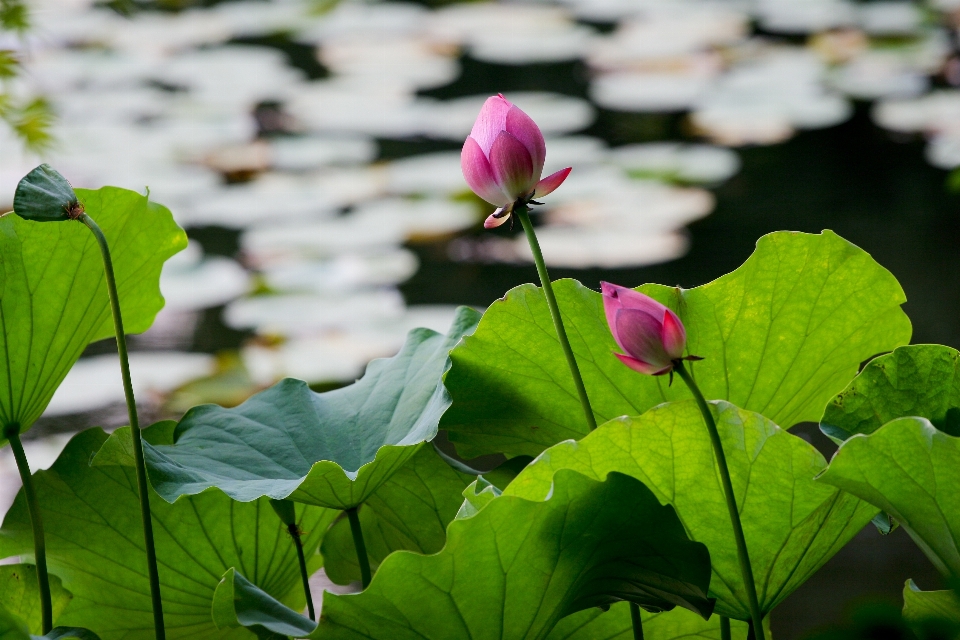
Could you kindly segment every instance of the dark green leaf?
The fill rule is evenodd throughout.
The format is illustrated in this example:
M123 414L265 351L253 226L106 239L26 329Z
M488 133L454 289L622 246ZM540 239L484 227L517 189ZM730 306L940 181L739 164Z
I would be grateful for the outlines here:
M893 420L869 435L857 435L846 440L834 456L829 466L818 478L821 482L836 486L873 504L893 516L915 541L944 575L960 575L960 493L952 489L960 484L960 439L937 430L926 418L909 417Z
M230 568L224 575L217 588L213 599L212 614L215 625L221 629L245 627L251 630L260 638L286 638L287 636L302 637L309 635L316 628L316 623L290 609L250 582L234 568Z
M19 424L24 431L41 415L60 383L89 343L115 335L100 252L93 234L80 223L38 224L10 214L0 217L0 349L7 361L0 365L0 424ZM88 214L102 227L111 247L125 327L130 334L145 331L163 305L158 279L165 260L186 246L186 237L167 209L134 192L106 186L98 191L77 190Z
M430 554L440 551L446 539L446 527L455 516L463 500L462 491L476 478L457 471L440 458L433 447L425 446L370 496L358 511L371 568L375 571L383 559L393 551L407 550ZM325 536L321 547L326 575L334 582L342 584L360 580L360 572L348 519L341 517Z
M31 633L40 633L42 625L39 593L36 566L27 564L0 565L0 606L25 621ZM73 596L64 589L59 578L54 575L49 576L52 605L53 620L56 621Z
M74 437L51 469L33 474L45 525L49 568L75 596L57 623L92 629L105 640L152 640L153 620L134 469L122 466L89 466L89 461L108 438L100 429L90 429ZM295 548L287 532L266 499L250 503L236 503L218 491L211 491L170 504L153 495L151 501L168 640L242 638L250 637L245 630L217 631L211 619L211 603L216 587L227 568L236 567L274 597L294 608L303 607L304 599ZM0 527L0 558L33 553L32 534L22 491ZM310 571L319 568L320 558L315 552L336 511L298 505L297 511Z
M848 494L816 483L814 478L827 464L812 445L780 428L761 415L738 408L724 401L711 403L725 451L755 577L761 609L766 614L804 582L872 519L878 510ZM693 400L662 405L637 418L621 418L605 424L578 442L564 442L547 450L508 485L503 496L516 495L532 498L547 496L554 474L565 468L599 479L612 472L628 473L648 486L661 502L673 505L689 536L709 547L714 575L710 593L717 598L717 613L742 620L750 618L732 530L712 448L702 416Z
M456 520L449 525L446 545L440 553L428 556L397 552L385 559L370 585L361 594L340 596L326 593L320 625L313 636L328 639L374 638L383 640L500 638L532 640L546 638L562 616L627 598L652 609L667 609L679 604L709 616L713 603L704 598L709 578L709 559L704 546L689 542L672 508L660 505L652 493L634 479L613 472L602 483L568 471L560 471L554 479L549 499L538 501L506 495L491 501L473 517Z
M463 335L472 331L480 317L476 311L462 306L447 336L423 328L409 333L406 344L396 356L371 362L363 378L351 386L317 395L302 381L287 379L230 410L212 404L194 408L185 415L176 430L174 446L146 446L151 481L158 492L169 501L216 486L238 501L250 501L262 496L339 509L353 508L360 504L416 453L420 445L436 436L438 421L451 402L441 378L449 366L448 353Z
M939 345L912 345L899 347L891 353L872 360L848 386L826 406L821 422L821 429L839 444L852 435L872 433L888 422L901 417L916 416L928 419L938 428L952 435L960 435L960 352L952 348Z
M705 357L691 368L707 399L724 399L788 427L802 421L818 421L827 402L856 375L861 361L910 341L910 323L900 306L906 299L896 279L865 252L827 230L821 236L780 231L761 238L753 255L739 269L710 283L688 290L647 284L639 289L674 309L686 325L689 353ZM452 367L445 381L455 402L442 423L461 454L468 457L497 452L533 455L562 440L582 438L588 429L541 290L529 284L511 291L487 310L476 332L451 353ZM638 415L661 402L691 397L683 384L669 385L668 377L643 376L627 368L612 355L617 348L604 317L601 296L574 281L562 280L554 285L563 317L598 423L623 415Z

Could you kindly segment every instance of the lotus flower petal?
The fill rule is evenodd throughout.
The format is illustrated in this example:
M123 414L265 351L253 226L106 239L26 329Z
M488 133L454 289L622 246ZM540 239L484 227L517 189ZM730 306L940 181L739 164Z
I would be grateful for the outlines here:
M499 186L490 165L479 144L472 137L468 137L464 144L461 155L461 166L463 174L472 191L487 202L496 206L503 206L512 201Z
M539 178L542 173L546 152L545 143L542 133L534 121L524 112L514 105L507 111L504 129L518 139L527 149L530 154L533 165L533 175Z
M500 94L487 99L481 109L469 136L477 141L485 156L489 157L493 145L499 134L506 129L507 115L513 105Z
M498 227L505 223L509 219L513 212L507 211L504 215L504 207L499 208L492 214L486 218L483 225L485 229L490 229Z
M537 198L545 196L551 193L563 183L573 168L568 167L552 174L540 180L536 186L534 197Z
M525 146L518 139L508 132L501 131L494 143L489 154L489 163L500 189L508 196L511 201L529 193L536 184L536 178L533 174L533 165L531 157Z
M677 359L682 357L686 344L686 335L684 326L678 316L671 310L667 308L663 318L661 336L663 347L671 359Z
M616 334L617 340L628 355L658 368L670 367L672 359L665 349L661 338L662 330L662 321L646 312L638 309L619 309L616 314Z
M623 354L613 353L623 364L640 373L648 375L662 375L672 370L672 365L665 367L658 367L650 364L638 359Z

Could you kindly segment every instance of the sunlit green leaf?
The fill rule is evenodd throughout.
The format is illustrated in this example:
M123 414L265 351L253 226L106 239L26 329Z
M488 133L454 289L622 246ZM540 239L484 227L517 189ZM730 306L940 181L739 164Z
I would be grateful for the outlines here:
M50 470L35 473L34 479L45 525L49 569L74 596L57 623L93 629L104 640L152 640L155 636L134 469L123 466L89 466L89 461L108 438L100 429L90 429L74 437ZM219 492L211 491L170 504L155 495L151 501L168 640L186 639L247 638L250 632L239 630L216 631L211 618L211 604L215 588L226 570L235 566L263 589L291 607L303 607L304 599L295 548L285 528L266 499L240 504ZM32 534L22 491L0 527L0 558L32 554ZM315 552L336 511L299 505L297 510L304 535L303 542L311 570L319 569L320 557Z
M897 418L913 416L927 418L938 428L952 435L960 435L960 352L952 348L939 345L911 345L899 347L891 353L872 360L847 388L828 404L821 420L821 429L839 444L852 435L873 433L883 425Z
M707 399L724 399L788 427L802 421L818 421L826 403L856 375L861 361L910 341L911 325L900 306L906 299L896 279L865 252L827 230L819 235L779 232L761 238L753 255L737 270L710 283L688 290L647 284L639 289L674 309L686 325L689 353L706 358L692 366L693 374ZM442 421L459 452L467 458L493 452L534 455L559 441L584 437L588 429L541 290L529 284L516 288L488 308L476 332L451 353L453 365L445 381L455 402ZM643 376L627 368L612 355L617 348L605 321L600 295L574 281L563 280L554 284L559 305L598 423L623 415L638 415L661 402L691 397L683 384L669 385L668 377Z
M0 322L0 349L6 360L0 367L0 424L19 424L24 431L41 415L62 380L90 342L113 336L114 332L101 255L93 234L79 222L42 223L27 221L12 213L0 217ZM106 186L98 191L76 190L89 215L101 226L111 246L125 328L131 334L147 330L163 304L158 283L163 262L186 245L186 237L167 209L132 191Z
M258 638L266 639L308 636L315 628L316 623L290 609L253 584L232 567L224 575L216 589L212 607L212 616L215 624L219 629L247 628L256 634Z
M446 527L456 514L463 500L462 493L465 487L475 480L474 476L458 472L440 458L433 447L422 447L413 458L368 497L358 512L371 567L373 571L390 552L403 549L427 554L439 552L446 540ZM326 575L334 582L342 584L361 580L360 572L349 524L346 518L341 518L331 528L324 538L321 548Z
M159 494L169 501L216 486L238 501L249 501L263 496L340 509L357 507L417 452L418 448L436 435L438 422L451 403L441 378L449 365L448 353L464 334L473 331L480 314L462 306L447 336L424 328L411 331L402 350L394 357L370 362L364 377L351 386L324 393L315 393L302 381L286 379L231 410L209 404L189 410L176 429L174 446L146 446L151 481Z
M944 575L960 575L960 492L953 489L960 485L960 439L937 430L926 418L909 417L893 420L869 435L857 435L846 440L834 456L829 466L818 478L821 482L836 486L877 506L893 516L910 535Z
M430 556L398 551L385 559L369 586L360 595L325 595L320 623L308 638L388 640L472 640L478 638L529 640L543 639L564 615L628 599L657 611L683 605L708 617L714 604L705 597L710 574L707 548L688 540L672 508L662 506L640 482L615 472L600 483L568 470L557 474L550 497L543 501L504 496L490 502L474 516L451 522L444 550ZM296 619L244 585L239 588L236 574L231 599L236 605L236 616L221 615L223 620L241 620L241 615L275 633L289 634ZM260 611L255 619L250 609Z
M0 606L17 616L26 623L31 633L40 633L42 624L39 591L36 566L26 564L17 564L15 565L0 565ZM73 596L64 589L59 578L54 575L49 576L52 605L52 620L56 621Z
M43 636L31 634L28 629L28 625L15 613L7 609L0 602L0 640L101 640L96 634L86 629L66 627L56 627Z
M919 622L933 620L954 624L954 631L960 630L960 599L955 591L951 590L923 591L911 580L907 580L904 586L903 595L904 602L903 611L903 618L909 622Z
M635 640L628 603L616 603L606 613L596 608L582 611L563 618L548 636L546 640ZM715 615L706 620L685 609L678 608L668 612L656 613L641 611L644 640L721 640L719 616ZM748 624L735 620L731 622L732 637L738 640L746 638Z
M813 481L827 463L812 445L780 428L762 416L716 400L712 405L728 462L763 613L767 613L805 581L861 529L878 511L852 496ZM571 469L597 479L611 472L625 473L639 479L663 502L674 506L690 537L708 546L714 574L710 593L717 598L717 613L742 620L750 619L732 531L713 452L701 414L693 401L664 404L637 418L621 418L603 425L579 442L564 442L545 451L509 485L503 494L542 499L549 492L553 475L562 469Z

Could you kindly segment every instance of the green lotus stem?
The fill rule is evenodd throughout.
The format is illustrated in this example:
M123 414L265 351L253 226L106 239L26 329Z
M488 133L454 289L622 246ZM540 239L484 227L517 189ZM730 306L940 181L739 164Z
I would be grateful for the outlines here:
M720 616L720 622L721 640L732 640L731 631L731 623L729 618Z
M82 213L78 219L91 230L99 245L103 261L108 291L114 322L117 346L119 354L125 396L127 406L136 465L136 473L151 596L156 640L165 640L165 634L159 578L149 499L149 487L145 466L142 439L130 373L128 355L114 271L108 243L101 229L89 215Z
M747 640L756 640L756 636L755 631L756 628L761 628L761 635L762 633L762 626L759 625L755 626L752 621L748 621L748 625Z
M528 242L531 249L557 335L571 373L588 426L591 431L597 429L597 424L584 384L580 371L567 336L552 285L534 229L529 218L527 205L517 205L512 212L518 217L524 230Z
M361 525L356 507L346 510L356 551L361 574L361 583L364 590L368 586L371 580L371 571L368 557L364 541Z
M642 628L642 624L640 610L639 606L631 601L630 605L630 609L633 631L634 640L643 640L644 636Z
M41 512L35 491L29 466L19 435L20 425L15 423L5 426L3 434L10 443L22 482L33 533L38 586L40 597L42 634L47 634L53 629L52 610L52 604L45 550L45 538Z
M751 626L755 631L758 640L765 640L762 624L762 620L753 573L728 467L718 430L714 418L704 397L693 378L685 368L682 359L675 362L674 370L687 385L696 401L708 430L720 473L725 498L734 534L742 577L747 593L752 623Z
M312 596L309 583L309 577L299 529L296 524L288 526L288 531L293 539L298 556L300 572L310 619L316 621L316 616Z

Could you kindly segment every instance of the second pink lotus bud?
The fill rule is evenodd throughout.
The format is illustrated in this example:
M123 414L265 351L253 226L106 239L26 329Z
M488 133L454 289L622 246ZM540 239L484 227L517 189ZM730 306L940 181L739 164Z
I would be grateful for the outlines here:
M683 359L683 353L686 346L686 333L682 322L672 310L650 297L631 289L603 282L601 288L606 318L613 337L624 354L614 354L627 366L641 373L652 375L662 375L672 371L677 360Z

